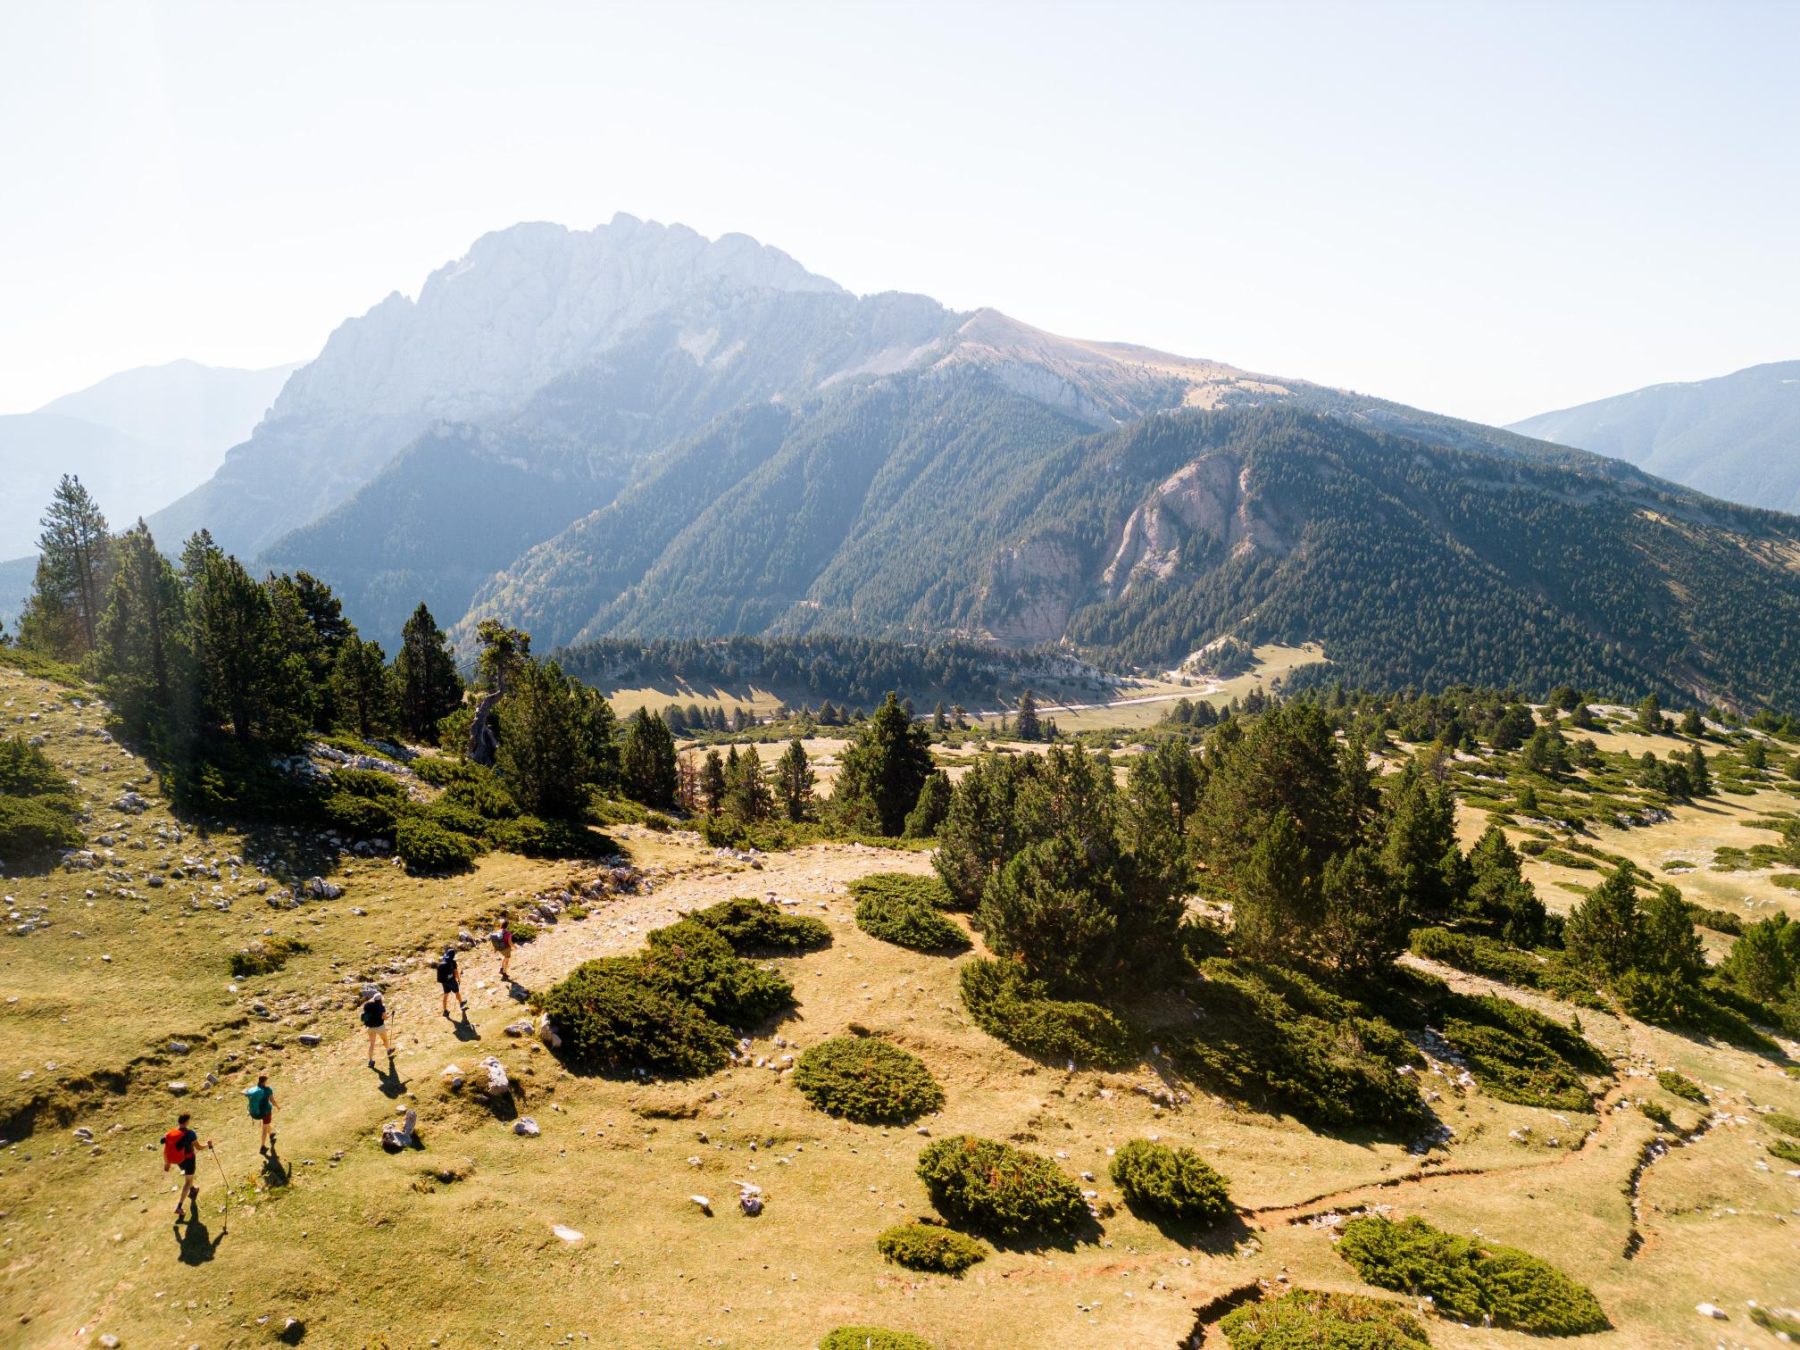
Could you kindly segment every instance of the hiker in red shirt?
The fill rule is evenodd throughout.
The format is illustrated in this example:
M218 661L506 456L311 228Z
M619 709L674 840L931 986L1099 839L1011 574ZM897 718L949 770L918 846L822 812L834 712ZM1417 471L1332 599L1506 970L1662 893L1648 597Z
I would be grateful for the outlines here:
M182 1218L183 1205L191 1199L192 1207L191 1219L198 1220L198 1188L195 1180L198 1140L197 1134L190 1126L190 1113L180 1113L177 1128L166 1133L163 1139L164 1171L168 1171L171 1166L179 1167L183 1175L182 1189L175 1208L175 1216L178 1222ZM212 1147L209 1140L205 1146Z

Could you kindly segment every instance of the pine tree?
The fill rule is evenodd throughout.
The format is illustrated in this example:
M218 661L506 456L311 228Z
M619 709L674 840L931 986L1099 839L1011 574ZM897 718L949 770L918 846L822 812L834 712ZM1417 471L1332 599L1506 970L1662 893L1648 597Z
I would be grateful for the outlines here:
M937 833L948 813L952 790L948 776L943 770L936 770L928 777L913 809L906 818L904 833L907 838L931 838Z
M364 738L388 734L395 720L395 700L392 674L387 667L385 653L378 643L362 640L352 634L340 642L330 678L331 706L337 724Z
M728 769L725 811L730 818L742 824L751 824L767 819L772 810L773 800L763 773L760 756L753 747L745 750Z
M1564 938L1566 948L1572 960L1605 978L1613 980L1633 968L1640 959L1642 944L1641 920L1636 894L1637 869L1626 863L1610 874L1571 911L1565 923Z
M1746 768L1759 773L1766 769L1768 765L1766 748L1762 739L1753 737L1745 746L1743 753L1743 761Z
M676 805L680 811L690 816L699 812L701 808L699 781L699 757L692 749L678 754L677 769Z
M1665 721L1657 695L1652 691L1638 705L1636 719L1638 729L1647 734L1661 734L1666 730Z
M269 592L252 578L237 560L214 552L204 556L202 571L190 601L190 633L209 718L227 724L240 744L259 739L286 746L297 742L307 726L305 713L310 703L307 670L299 657L285 651Z
M1699 737L1705 734L1706 729L1703 717L1699 710L1695 708L1689 708L1684 714L1680 724L1680 730L1683 735L1690 737Z
M1406 903L1374 847L1360 844L1328 860L1319 884L1322 914L1321 955L1342 970L1362 974L1372 973L1386 966L1405 948L1410 926Z
M1042 769L1037 755L1003 756L993 752L975 761L954 788L945 820L938 830L938 847L933 856L934 867L962 909L975 909L987 887L1008 859L1023 846L1024 838L1016 805L1018 794L1026 781L1037 776Z
M507 676L508 688L500 703L501 733L494 766L519 805L532 814L548 818L572 818L585 805L589 771L572 684L555 663L521 659L512 665Z
M76 659L94 650L111 574L112 542L104 515L78 477L64 474L43 517L38 542L39 556L32 594L20 618L20 643L64 659Z
M944 705L941 701L936 704L932 717L932 729L934 733L943 734L949 730L949 719Z
M146 524L141 520L117 540L115 572L98 632L97 671L115 712L130 730L165 738L177 731L180 695L191 684L186 664L184 596L174 569L158 551Z
M180 577L185 588L191 589L199 584L203 576L207 559L213 555L222 553L207 529L203 528L190 535L183 545L179 569Z
M616 793L620 783L622 758L617 717L609 702L598 691L573 680L571 690L577 733L581 740L585 777L588 784L608 794Z
M1706 756L1701 746L1697 744L1690 748L1687 758L1686 768L1689 793L1694 797L1708 797L1713 795L1713 787Z
M1245 955L1264 959L1305 951L1317 920L1316 886L1302 836L1289 810L1280 807L1233 869L1231 877L1232 947Z
M1042 736L1042 728L1035 698L1031 690L1027 689L1020 695L1016 706L1015 733L1019 739L1030 742L1038 741Z
M435 740L438 722L462 705L463 688L448 641L425 604L421 603L402 628L402 646L395 660L394 669L400 723L406 734L418 742Z
M870 832L894 837L903 831L906 818L932 769L927 730L912 723L891 691L875 715L860 729L856 741L844 751L834 799L846 813L866 813L874 827Z
M718 814L723 808L727 787L727 782L725 761L718 750L714 748L707 751L699 776L699 789L704 809L710 814Z
M676 785L676 755L673 737L663 720L641 707L629 721L620 758L620 776L624 791L633 799L656 808L673 808Z
M789 743L776 768L776 794L789 822L799 822L805 819L813 802L815 777L803 743L799 737L795 737Z

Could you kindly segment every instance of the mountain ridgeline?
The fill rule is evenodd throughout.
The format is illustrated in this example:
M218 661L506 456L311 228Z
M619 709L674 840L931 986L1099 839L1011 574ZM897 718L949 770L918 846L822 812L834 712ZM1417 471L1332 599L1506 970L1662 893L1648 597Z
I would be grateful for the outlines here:
M613 639L837 635L1068 648L1099 663L1164 668L1216 638L1323 643L1335 676L1371 687L1475 682L1540 690L1564 683L1621 695L1655 691L1742 706L1800 707L1800 520L1714 501L1617 461L1343 391L1130 346L1057 337L988 310L959 314L917 295L852 296L772 248L624 218L584 234L536 224L492 234L428 281L417 302L395 296L340 329L211 482L152 522L163 539L207 523L222 544L279 571L304 569L332 583L363 630L391 636L422 597L468 649L486 617L528 630L542 651Z
M1530 418L1513 426L1520 433L1624 459L1644 469L1724 499L1787 512L1800 511L1800 360L1760 365L1712 379L1659 385Z

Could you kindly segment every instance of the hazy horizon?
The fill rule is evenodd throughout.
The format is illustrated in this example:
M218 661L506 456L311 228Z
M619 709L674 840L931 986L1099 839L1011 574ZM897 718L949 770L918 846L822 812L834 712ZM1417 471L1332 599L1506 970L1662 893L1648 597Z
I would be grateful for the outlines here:
M1789 234L1800 192L1793 162L1800 98L1784 68L1800 34L1800 11L1780 7L1307 5L883 7L534 7L504 15L478 7L182 4L36 6L0 16L0 109L33 132L0 146L0 174L31 191L0 225L0 412L26 411L120 370L182 358L254 369L313 357L333 327L459 256L480 234L535 218L588 229L619 211L716 234L745 232L855 291L917 290L960 310L988 305L1055 333L1139 343L1501 423L1656 383L1697 380L1800 355L1791 321L1800 268Z

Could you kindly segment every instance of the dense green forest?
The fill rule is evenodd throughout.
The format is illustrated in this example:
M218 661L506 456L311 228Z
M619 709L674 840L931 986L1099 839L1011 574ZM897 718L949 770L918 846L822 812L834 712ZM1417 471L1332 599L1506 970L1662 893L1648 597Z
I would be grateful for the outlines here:
M492 582L476 614L530 614L552 635L645 637L828 633L927 637L978 634L1017 647L1063 642L1101 666L1162 669L1223 634L1253 642L1321 640L1338 676L1367 687L1437 686L1462 681L1540 691L1568 682L1623 698L1650 689L1745 707L1800 705L1800 576L1793 564L1800 526L1787 517L1723 505L1581 457L1446 448L1287 408L1160 414L1099 437L977 372L878 383L793 408L752 410L723 420L655 475Z
M938 696L982 703L1009 701L1032 679L1079 677L1098 681L1099 673L1059 650L1015 650L977 642L949 640L926 644L863 637L817 634L800 637L669 638L644 640L608 639L580 644L556 654L559 662L568 673L602 689L683 682L696 688L760 686L777 690L791 699L828 700L862 706L872 705L891 689L913 697Z

